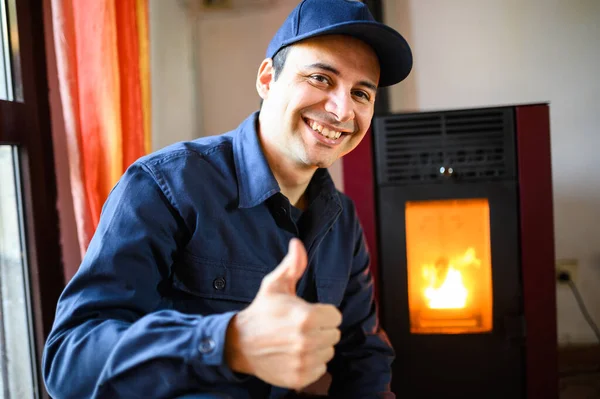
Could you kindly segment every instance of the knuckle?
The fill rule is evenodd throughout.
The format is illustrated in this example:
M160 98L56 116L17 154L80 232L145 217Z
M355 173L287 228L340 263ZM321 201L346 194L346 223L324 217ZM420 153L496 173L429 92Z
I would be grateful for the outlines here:
M289 363L289 369L291 373L292 376L296 376L300 367L300 357L298 356L296 356L292 358Z
M305 336L300 336L297 341L295 347L296 353L300 354L301 355L306 353L309 352L311 343L309 339Z
M295 373L300 376L302 376L305 372L307 368L307 360L305 356L300 356L297 360L295 364Z
M262 280L260 286L261 289L264 289L271 285L273 278L272 274L267 274Z
M290 364L291 370L290 368L291 374L290 372L288 384L292 388L300 389L306 385L307 375L308 370L306 362L302 358L298 358Z
M342 321L342 314L339 309L335 306L331 304L323 304L321 305L321 309L327 313L331 322L337 325L340 325Z
M337 325L340 325L342 322L342 314L338 309L334 307L335 313L334 312L335 316Z
M330 361L335 355L335 351L333 347L331 347L327 349L326 356L326 363Z
M290 388L295 389L302 389L306 384L305 385L305 380L302 376L298 375L295 375L290 383Z
M334 336L334 343L336 343L336 344L340 341L341 337L341 333L340 329L335 329Z
M319 379L321 377L327 372L327 366L323 364L323 365L320 366L316 368L316 371Z
M302 309L297 316L298 324L300 331L308 331L310 328L312 318L312 314L309 310L303 309Z

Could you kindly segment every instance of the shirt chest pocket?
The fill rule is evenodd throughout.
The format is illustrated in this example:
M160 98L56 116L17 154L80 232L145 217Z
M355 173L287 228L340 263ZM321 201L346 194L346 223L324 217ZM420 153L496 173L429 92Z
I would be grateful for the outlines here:
M241 264L210 260L187 255L182 261L175 265L172 284L175 291L184 295L174 295L173 302L176 309L186 313L210 314L244 309L255 297L260 287L262 280L268 271L254 265L245 266Z

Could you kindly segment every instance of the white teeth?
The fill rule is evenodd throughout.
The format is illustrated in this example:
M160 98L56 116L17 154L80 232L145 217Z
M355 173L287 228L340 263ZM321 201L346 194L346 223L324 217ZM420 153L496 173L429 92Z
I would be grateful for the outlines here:
M314 130L317 131L324 136L331 139L337 139L341 136L342 132L337 132L333 130L329 130L329 129L320 125L317 122L313 121L308 125Z

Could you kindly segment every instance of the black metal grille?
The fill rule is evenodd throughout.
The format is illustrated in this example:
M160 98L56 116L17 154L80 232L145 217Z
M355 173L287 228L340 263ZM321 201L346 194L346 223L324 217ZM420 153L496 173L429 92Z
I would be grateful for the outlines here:
M495 108L489 109L401 114L377 117L374 122L374 129L378 180L379 184L390 184L397 185L453 181L457 180L466 181L497 180L513 179L515 174L514 157L514 125L512 108Z

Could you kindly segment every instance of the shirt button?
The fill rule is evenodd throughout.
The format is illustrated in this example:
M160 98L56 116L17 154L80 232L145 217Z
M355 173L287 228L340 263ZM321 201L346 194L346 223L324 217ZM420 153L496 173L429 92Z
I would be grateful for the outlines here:
M217 290L222 290L224 289L226 285L226 281L224 278L220 277L218 278L216 278L213 282L213 287Z
M214 349L216 345L213 339L209 338L204 338L200 343L198 347L199 352L203 354L207 354L212 352Z
M286 216L287 212L287 211L284 207L280 207L277 211L277 213L278 217L283 218Z

